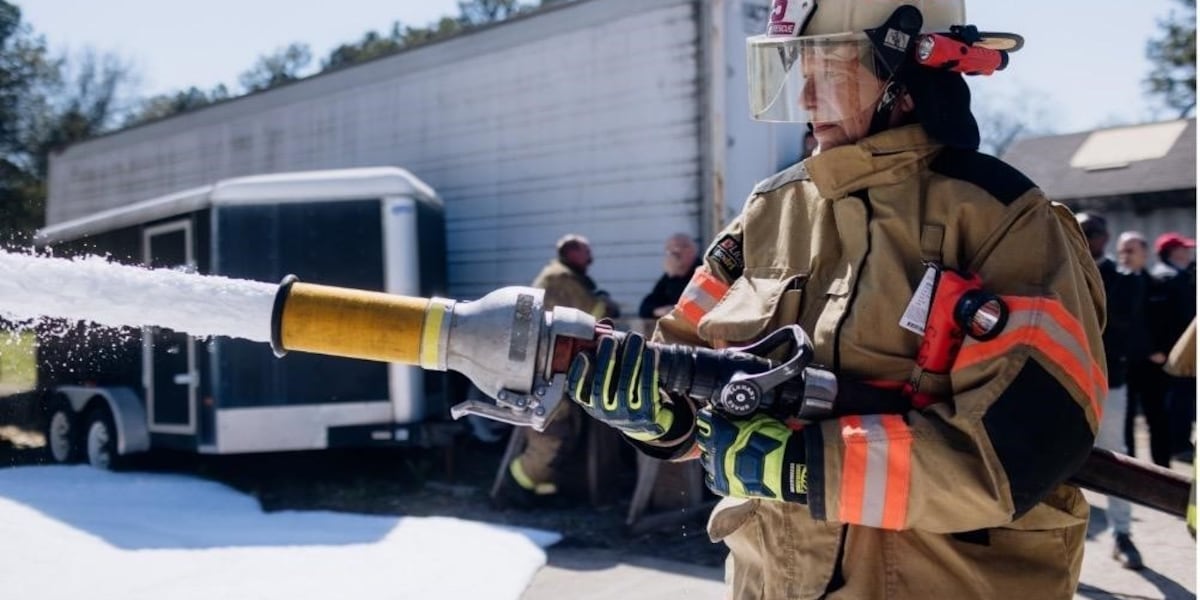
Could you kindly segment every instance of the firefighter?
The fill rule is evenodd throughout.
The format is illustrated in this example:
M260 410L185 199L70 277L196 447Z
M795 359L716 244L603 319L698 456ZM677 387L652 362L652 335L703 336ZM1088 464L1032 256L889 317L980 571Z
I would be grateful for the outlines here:
M602 338L594 354L577 355L568 375L568 390L587 413L625 433L643 453L671 460L700 451L710 489L724 497L709 519L709 536L728 545L727 577L733 598L1071 598L1079 578L1089 509L1079 489L1062 484L1087 458L1096 436L1107 379L1100 333L1104 314L1103 284L1074 217L1008 164L978 152L979 134L961 72L914 65L918 32L945 32L965 22L963 0L775 0L767 35L748 40L752 108L755 118L812 123L817 153L755 186L740 215L717 236L677 306L657 323L655 340L717 347L745 345L786 324L798 324L812 337L814 364L830 371L842 382L856 381L885 389L914 389L946 399L921 409L848 415L808 424L788 423L762 413L737 420L658 389L655 352L638 336ZM985 289L1002 297L1009 313L997 336L965 340L948 374L921 372L915 362L922 336L899 325L907 310L924 311L918 287L927 274L942 267L978 274Z
M495 500L499 505L526 508L560 501L558 486L560 471L581 433L582 415L578 409L566 402L542 432L527 429L524 452L511 461ZM577 234L569 234L559 239L556 245L556 256L538 274L531 286L545 290L544 306L548 311L556 306L572 307L587 312L598 318L619 316L619 308L604 291L600 290L587 273L593 259L589 240Z

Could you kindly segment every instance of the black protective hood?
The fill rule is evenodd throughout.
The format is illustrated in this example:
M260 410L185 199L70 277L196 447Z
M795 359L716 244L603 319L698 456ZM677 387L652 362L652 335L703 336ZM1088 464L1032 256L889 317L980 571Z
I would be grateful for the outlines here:
M962 74L945 70L931 69L909 64L903 71L901 78L903 84L915 103L916 118L929 136L945 146L975 150L980 146L980 134L978 125L970 109L970 90Z

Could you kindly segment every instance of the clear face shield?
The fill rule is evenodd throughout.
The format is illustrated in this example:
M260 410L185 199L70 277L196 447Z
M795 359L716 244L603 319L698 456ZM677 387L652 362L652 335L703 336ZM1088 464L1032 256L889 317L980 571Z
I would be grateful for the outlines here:
M751 118L760 121L810 123L816 126L827 123L840 123L872 112L881 100L886 83L877 76L879 64L872 44L864 33L848 33L796 38L760 35L747 39L748 70Z

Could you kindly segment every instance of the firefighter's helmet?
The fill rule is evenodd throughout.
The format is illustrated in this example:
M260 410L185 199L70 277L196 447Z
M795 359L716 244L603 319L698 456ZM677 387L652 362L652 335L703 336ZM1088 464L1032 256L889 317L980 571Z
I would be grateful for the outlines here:
M965 24L965 0L773 0L766 34L748 38L747 49L751 115L756 120L813 123L835 123L880 107L889 88L888 83L911 54L918 34L924 32L947 31L953 26Z

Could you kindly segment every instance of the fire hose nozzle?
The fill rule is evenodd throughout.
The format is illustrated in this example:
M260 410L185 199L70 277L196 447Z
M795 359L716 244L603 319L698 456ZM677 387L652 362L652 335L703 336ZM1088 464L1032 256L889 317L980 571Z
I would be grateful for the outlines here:
M302 283L290 274L279 285L272 312L271 345L277 356L296 351L414 365L430 370L459 372L497 403L467 401L451 408L455 419L471 413L541 431L564 397L565 373L552 373L552 350L559 339L593 340L595 336L595 319L582 311L557 306L551 313L544 309L544 290L521 287L501 288L475 301L463 302L440 298L416 298L383 293Z

